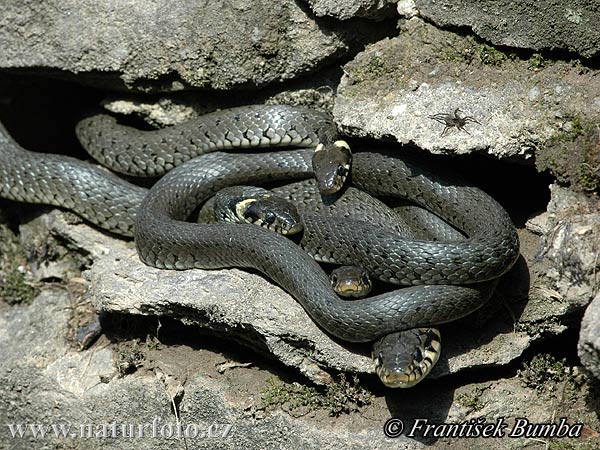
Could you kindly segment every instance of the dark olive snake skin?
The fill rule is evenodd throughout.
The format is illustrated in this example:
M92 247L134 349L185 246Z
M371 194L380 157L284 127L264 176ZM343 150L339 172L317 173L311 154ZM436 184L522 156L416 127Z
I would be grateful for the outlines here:
M359 153L354 156L353 185L376 196L398 196L415 202L444 218L452 225L465 232L469 239L459 238L450 242L435 242L423 240L407 240L407 235L401 228L393 234L378 223L363 224L364 215L358 210L355 218L346 213L346 220L332 220L322 216L330 213L309 198L315 193L305 187L305 192L285 192L299 207L319 211L319 215L303 214L306 229L301 244L318 261L359 266L368 270L370 274L384 281L401 285L474 283L495 278L503 274L518 255L518 238L510 217L497 202L477 188L446 182L439 176L424 171L422 161L417 165L407 157L402 159L389 155L374 153ZM436 233L451 237L448 226L438 225ZM429 225L433 222L430 215L421 219Z
M68 156L38 153L25 150L12 139L1 123L0 125L0 197L23 202L60 206L71 210L92 223L104 229L125 236L133 236L135 213L148 189L131 184L106 170L80 160Z
M432 256L420 259L425 263L422 267L409 264L399 280L408 280L413 284L421 284L434 278L443 282L457 278L454 271L475 277L470 279L461 279L461 283L491 281L468 286L440 285L414 286L378 296L352 302L342 301L335 295L325 274L309 255L300 251L294 243L281 236L250 224L195 224L183 222L197 205L222 188L234 184L253 184L263 181L309 176L311 151L299 150L263 155L237 155L214 153L194 160L172 171L156 183L144 200L136 220L136 244L141 258L145 263L162 268L181 269L194 268L251 267L262 272L293 295L321 327L340 338L351 341L369 341L393 331L437 324L457 319L475 310L488 299L494 284L493 279L506 272L513 264L518 254L518 240L511 222L500 206L479 190L477 197L485 205L483 197L499 210L498 214L504 218L496 231L493 226L485 227L487 235L498 236L500 243L486 242L485 235L470 238L484 254L468 256L469 261L490 259L489 252L507 243L512 249L500 253L504 261L491 261L494 270L479 268L459 270L465 259L451 251L444 259L457 267L447 271L437 264L444 254L445 244L401 241L393 243L403 248L416 243L427 249ZM344 245L347 253L361 254L360 246L376 245L370 252L375 260L393 251L400 255L412 251L404 248L394 249L386 243L377 243L383 233L365 234L366 242L346 242L343 237L334 235L337 224L346 229L346 222L317 217L309 226L337 241L331 246ZM372 161L371 154L355 154L352 176L368 168ZM402 267L381 270L382 278L387 278L387 270L403 271ZM417 276L430 273L439 275L421 281ZM458 200L462 198L460 187L452 196ZM465 198L469 199L474 191L468 187ZM453 243L452 248L460 248L459 243ZM434 248L442 255L434 256Z
M77 137L88 153L105 166L117 172L137 176L160 176L193 157L214 151L240 148L288 146L305 147L314 147L320 142L333 142L337 135L331 116L326 113L304 107L280 105L251 105L213 112L181 124L152 131L144 131L118 124L114 117L102 114L89 117L79 122L76 128Z
M195 207L222 187L237 184L251 184L280 179L305 178L312 174L312 150L300 150L263 154L228 154L213 152L194 159L168 173L144 197L145 191L86 163L62 156L33 154L18 147L4 132L0 140L0 195L15 200L64 206L103 228L126 235L134 231L139 256L145 263L158 267L175 269L200 268L249 267L259 270L293 295L320 326L339 338L355 342L369 341L393 331L443 323L465 316L487 301L497 278L510 268L518 255L518 241L515 229L506 213L494 200L476 188L450 184L394 157L376 154L355 154L352 174L353 184L377 195L401 195L425 206L468 235L470 239L450 243L406 241L372 227L357 229L351 221L339 222L326 217L314 219L322 235L328 237L318 250L324 260L334 253L354 264L365 266L380 278L413 286L375 297L349 302L341 301L331 288L328 278L313 259L284 237L252 225L200 225L183 222ZM152 165L132 157L113 156L104 158L139 167L157 165L167 161L157 149L150 149ZM107 136L111 129L102 124L100 149L107 149L106 142L117 142L122 148L135 147L135 142L129 144ZM236 142L233 133L242 141L250 136L246 130L228 131L227 142ZM278 130L285 125L282 121L273 129L279 137L298 131L299 124L294 121L291 131ZM348 229L363 240L347 242L343 234ZM137 134L155 133L157 142L170 142L159 132L131 132ZM300 123L309 127L310 115L302 110ZM316 122L317 129L323 123L321 117ZM149 174L160 173L154 166ZM274 139L278 146L285 139ZM164 131L165 135L172 136L173 131ZM479 284L452 285L439 283ZM246 123L234 118L233 123ZM184 142L192 142L187 134Z
M376 225L407 239L428 240L463 240L465 236L442 219L423 208L410 202L400 199L395 199L396 206L392 208L369 194L351 186L331 198L321 195L314 179L308 179L273 188L272 192L294 203L298 211L303 215L322 215L330 217L338 217L347 220L360 220ZM211 201L202 207L201 212L205 221L214 220L210 215Z
M330 258L342 264L352 264L367 269L370 273L384 281L402 285L475 283L499 277L511 267L519 253L518 236L510 218L504 209L493 199L478 188L449 183L439 176L424 170L422 165L416 166L407 158L401 159L393 156L376 153L360 153L355 155L352 176L353 185L377 196L397 196L408 199L428 209L465 233L470 238L452 242L410 241L391 235L377 226L367 224L360 226L353 221L331 221L319 216L312 217L310 230L318 229L313 222L318 222L320 248L315 257L326 262ZM352 243L347 242L342 236L352 236Z

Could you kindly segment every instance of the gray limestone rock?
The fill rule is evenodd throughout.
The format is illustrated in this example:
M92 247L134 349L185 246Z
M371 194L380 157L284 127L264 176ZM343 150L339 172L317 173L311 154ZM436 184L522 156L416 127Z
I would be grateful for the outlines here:
M67 324L71 311L71 303L65 290L45 290L32 304L0 309L0 422L0 448L13 450L69 448L86 449L179 449L187 446L200 449L226 449L249 448L278 449L286 448L327 449L347 448L359 450L366 447L383 450L389 448L391 441L385 438L381 430L384 419L379 419L374 423L363 423L360 427L345 425L323 427L322 423L302 420L276 411L258 416L252 412L261 403L259 387L269 374L250 369L236 372L235 376L219 375L215 368L220 356L209 352L179 350L179 354L163 354L148 373L122 378L117 376L114 361L116 354L106 341L83 353L71 348L66 340ZM395 441L400 448L421 449L423 444L401 437ZM38 425L46 431L45 437L40 436ZM33 437L31 425L38 431L37 437ZM177 417L171 408L177 404Z
M582 134L600 110L600 78L597 71L564 61L525 60L476 41L471 37L440 30L416 17L402 24L399 36L372 44L345 66L334 109L334 117L342 132L355 136L395 141L416 146L437 154L461 154L475 152L486 152L499 158L529 159L535 154L542 156L547 144L559 140L571 140ZM474 119L465 124L463 131L451 126L442 136L445 126L428 116L436 114L454 116L455 112L461 117L469 116ZM595 167L592 160L584 155L581 161Z
M417 432L415 439L404 436L417 417L437 423L459 423L484 417L487 423L504 420L509 431L516 417L526 417L534 423L549 422L549 415L574 417L587 427L587 435L593 437L598 421L593 407L585 407L585 398L594 396L588 385L555 373L558 380L530 386L532 381L539 383L545 373L532 371L512 377L455 386L444 383L427 383L410 390L380 393L358 412L331 418L325 410L295 415L284 404L264 409L264 390L273 374L261 367L248 367L209 350L168 346L147 352L144 369L120 378L115 367L118 349L105 338L88 350L81 352L69 346L65 336L73 302L62 288L49 288L29 305L0 306L0 422L0 449L16 450L70 448L75 449L179 449L184 448L213 449L259 448L264 449L396 449L409 450L427 448L434 450L452 448L459 441L450 437L428 441ZM383 425L390 416L402 419L405 427L404 435L391 439L384 437ZM503 447L509 445L523 447L532 439L506 437L493 443ZM32 436L30 425L45 427L48 431L44 438ZM489 447L490 439L472 438L468 442L483 449ZM304 393L300 392L286 401L299 401ZM58 429L59 437L55 436L52 425ZM564 393L558 400L556 391ZM228 370L219 370L228 363Z
M596 378L600 379L600 294L599 292L587 308L582 321L579 337L578 348L578 354L582 363Z
M294 1L286 0L277 2L237 0L172 2L163 0L153 2L94 0L67 3L57 0L42 2L25 2L8 0L0 14L0 62L3 69L43 70L70 78L68 74L77 74L77 79L96 85L146 90L160 90L175 91L190 87L223 89L244 86L254 87L291 79L315 70L335 58L344 55L356 44L380 34L385 27L369 30L365 21L352 21L352 31L333 23L321 24Z
M470 27L478 35L494 44L537 50L553 50L560 49L575 52L587 58L600 54L600 36L598 32L598 23L600 19L600 10L595 0L527 0L523 1L491 0L447 0L443 1L413 0L421 16L443 27Z
M544 276L543 286L538 285L534 288L531 303L535 303L539 298L544 302L539 306L560 311L567 316L574 311L582 311L592 300L598 288L598 274L600 270L600 200L596 197L591 197L557 185L551 185L551 200L545 212L533 218L527 223L527 227L543 234L532 268Z
M395 6L396 0L306 0L313 11L317 16L329 16L344 20L354 17L364 17L374 19L396 16Z
M442 327L443 355L430 378L476 369L494 380L462 385L431 379L408 391L381 390L372 405L351 416L332 419L324 413L300 417L261 409L261 395L271 374L251 361L242 365L207 349L173 345L148 351L142 369L122 378L117 371L118 345L104 338L82 353L69 343L74 297L53 280L71 280L85 266L89 287L85 298L101 311L174 318L229 341L233 352L243 353L247 346L282 363L292 375L300 373L316 383L330 385L334 371L362 374L364 381L373 380L368 348L342 344L324 334L288 294L261 276L239 270L165 272L142 265L132 243L107 236L59 210L20 225L19 232L30 261L31 276L44 287L31 304L0 305L0 449L83 448L291 448L458 448L462 441L385 438L381 427L390 414L409 422L420 416L438 422L523 417L539 423L566 414L597 430L598 423L582 404L587 388L564 377L547 389L563 392L560 398L544 396L517 377L505 379L483 369L516 361L531 344L563 332L597 293L583 321L579 351L582 363L598 376L598 295L600 208L597 200L555 185L547 211L531 219L520 233L523 259L501 282L493 302L474 315ZM9 0L0 14L3 68L41 68L80 73L78 80L106 85L112 82L143 90L175 90L190 86L227 88L289 79L312 70L347 51L351 44L350 33L362 34L362 21L316 20L295 2L128 2L20 2ZM403 24L400 36L373 44L347 66L335 109L337 123L350 134L417 144L435 153L464 153L480 151L521 160L540 155L546 142L572 140L600 110L600 87L596 70L561 61L523 60L466 37L439 30L416 19ZM184 441L179 437L101 439L12 437L8 424L146 424L157 423L159 434L177 427L178 420L204 434L212 424L213 435ZM586 2L571 1L566 20L580 23L554 30L540 41L542 27L534 30L539 48L571 48L585 55L597 53L597 35L584 45L589 19ZM151 124L177 123L198 113L199 108L174 100L161 103L111 102L109 110L147 115ZM359 14L377 18L386 1L312 1L314 12L343 19ZM440 136L444 126L426 116L456 110L478 120ZM526 47L530 35L510 31L508 22L489 35L494 43L508 32ZM417 2L423 15L430 6L432 18L440 2ZM401 1L398 8L410 16L416 14L411 1ZM287 101L294 93L274 94L270 101ZM509 439L502 444L522 446L532 442ZM297 94L302 102L313 97L314 92ZM313 98L327 108L331 97ZM489 441L471 441L474 445L489 446ZM348 28L348 35L329 27ZM529 267L533 282L523 276Z
M317 88L307 87L302 83L284 90L275 88L252 92L239 93L235 96L225 96L211 92L191 92L163 94L160 98L143 101L129 95L112 95L103 102L104 108L113 113L121 115L135 115L153 127L160 128L181 123L218 109L253 104L282 104L306 106L331 112L334 101L334 88L329 77L315 79Z

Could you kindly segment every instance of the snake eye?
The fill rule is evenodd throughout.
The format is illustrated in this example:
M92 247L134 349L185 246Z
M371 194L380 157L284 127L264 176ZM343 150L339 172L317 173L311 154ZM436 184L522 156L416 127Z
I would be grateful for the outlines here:
M418 348L417 347L413 353L413 359L416 361L420 362L423 358L423 356L421 350Z
M332 282L335 284L338 282L338 278L337 275L333 274L331 277Z
M270 211L265 214L265 219L264 217L265 223L267 223L269 225L273 224L276 218L276 214Z
M346 167L342 166L338 166L336 172L338 176L342 176L346 175L347 171Z

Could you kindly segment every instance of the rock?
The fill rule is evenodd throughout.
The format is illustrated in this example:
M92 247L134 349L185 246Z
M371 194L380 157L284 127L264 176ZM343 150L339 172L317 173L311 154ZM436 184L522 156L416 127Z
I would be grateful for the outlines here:
M538 171L549 171L559 183L571 185L575 190L592 193L600 187L600 126L594 121L581 121L578 117L573 120L568 120L564 123L563 132L548 140L542 148L537 150L535 164Z
M199 2L192 0L174 3L164 0L149 3L132 0L121 2L87 0L68 4L55 0L40 3L11 0L4 6L0 21L0 62L3 69L43 70L71 79L77 73L77 80L95 85L146 91L157 90L175 91L191 87L223 89L244 86L258 87L304 75L347 53L354 46L384 31L385 25L369 31L367 21L352 21L349 33L347 25L318 22L293 0L274 2L265 1L225 0L217 2Z
M419 15L419 12L417 8L414 0L399 0L397 3L397 11L399 15L404 17L408 19Z
M582 439L597 439L598 420L592 402L587 408L585 398L596 398L590 385L559 373L551 381L543 367L531 374L531 369L517 376L449 387L447 383L428 382L411 390L387 391L373 395L368 405L353 413L331 418L324 409L297 413L289 404L307 399L308 391L301 391L301 386L271 382L273 373L259 366L233 365L223 373L218 369L229 359L218 352L183 346L167 346L151 351L147 349L144 369L123 377L118 376L114 365L120 349L106 339L83 353L72 349L65 340L72 303L63 289L47 288L32 304L0 308L0 418L3 425L0 436L4 449L27 450L34 448L85 448L90 450L113 448L118 439L120 449L208 448L231 449L245 448L278 449L406 449L447 449L456 438L428 439L417 433L413 439L405 436L417 417L436 423L459 423L484 417L487 423L504 420L509 431L516 417L525 417L533 423L548 422L548 410L586 425ZM392 439L384 437L383 425L390 416L401 419L405 427L405 434ZM269 387L291 397L265 408L264 404ZM523 446L531 439L505 437L494 442ZM48 430L45 438L31 436L30 425L41 425ZM470 442L483 448L490 445L487 438L471 438ZM67 437L55 436L52 425L67 433ZM186 440L177 434L179 422ZM20 428L25 437L12 437ZM291 396L289 386L294 386L296 397ZM140 437L138 425L145 431ZM116 425L117 436L111 435Z
M582 364L597 378L600 379L600 294L599 292L587 308L581 324L578 346L578 354Z
M330 382L330 374L339 371L362 374L370 373L371 365L368 347L343 346L323 334L309 319L292 298L260 276L237 270L172 272L148 268L140 263L131 244L102 234L62 213L53 212L21 226L20 232L30 259L43 261L32 266L38 279L69 279L82 267L91 267L87 275L93 282L89 290L90 300L99 309L117 313L171 316L185 323L199 326L220 337L224 335L281 362L286 366L318 383ZM569 324L568 317L588 303L584 285L578 294L563 281L565 292L558 293L555 281L546 279L532 290L531 300L526 303L529 286L525 264L522 260L520 266L501 283L499 294L486 310L457 323L442 327L444 347L443 357L432 375L438 377L470 369L504 365L518 358L532 343L564 331ZM553 253L549 252L544 264L532 265L539 248L538 238L521 229L522 254L529 265L544 275L561 272L552 263ZM563 208L562 204L576 204L567 197L559 203L556 196L556 210ZM78 255L70 261L65 262L66 253ZM140 292L140 285L144 286L144 297ZM580 249L588 252L582 242Z
M207 113L220 109L251 104L283 104L305 106L332 112L334 100L334 86L330 78L333 74L329 73L324 77L319 78L322 87L316 88L307 88L304 83L296 83L288 89L284 90L273 88L257 92L247 93L225 98L221 95L208 92L191 92L165 94L158 99L143 101L128 96L112 95L103 102L104 108L113 113L125 115L136 115L153 127L160 128L185 122Z
M541 230L544 234L532 266L535 271L543 275L544 287L537 286L537 291L545 301L547 308L561 310L566 316L575 311L582 311L593 299L598 287L597 275L600 271L600 200L596 197L590 197L556 185L551 185L551 199L546 212L538 216L532 221L528 222L528 227L537 230ZM530 302L535 302L539 295L533 295Z
M377 449L389 448L389 442L380 430L385 418L379 418L375 424L365 422L359 427L341 424L335 427L323 427L323 421L310 422L276 411L256 417L250 409L260 403L260 386L265 383L268 372L251 369L234 371L236 375L219 375L213 367L220 355L204 351L175 355L163 354L162 359L148 374L118 378L114 364L114 351L106 341L85 352L79 352L70 348L65 340L71 305L66 292L60 289L45 290L31 305L2 308L0 312L0 411L2 447L17 450L37 448L79 447L83 441L86 449L104 449L112 447L118 439L120 449L145 449L181 448L186 445L196 448L261 448L265 449L296 448L337 449L341 444L346 448L358 450L367 447ZM38 424L48 430L45 438L33 437L28 426ZM417 449L423 446L404 437L399 437L404 448ZM197 366L192 358L202 358L206 366ZM172 404L177 404L177 417L173 414ZM60 431L58 437L53 433L53 425ZM177 434L179 421L183 431ZM187 433L185 445L181 433ZM175 403L174 396L178 391L180 395ZM144 429L140 436L138 425ZM25 434L20 438L19 429ZM112 434L116 426L117 436Z
M461 154L475 152L486 152L497 157L528 160L535 154L542 158L547 145L556 141L573 140L582 135L597 115L596 103L600 98L600 78L598 72L563 61L526 60L514 55L504 53L486 44L479 43L472 38L441 30L416 18L404 22L399 37L383 40L369 46L345 67L334 109L334 117L342 132L355 136L396 141L417 146L433 153L444 154ZM444 125L432 119L430 115L442 113L452 116L459 107L458 117L469 116L476 120L465 123L464 132L452 127L442 136ZM580 161L594 167L586 152L593 153L593 143L588 150L582 150Z
M566 50L578 53L586 58L591 58L600 53L600 37L596 26L600 20L600 13L594 0L570 0L558 2L551 0L531 0L516 2L500 2L492 0L452 0L441 2L425 0L413 0L421 16L442 27L469 27L479 36L494 44L536 50Z
M0 304L0 442L10 449L39 448L41 439L10 437L10 424L102 425L112 420L151 427L155 420L161 433L177 427L178 421L199 431L230 432L227 437L118 439L120 448L364 448L445 449L463 445L454 439L385 438L381 429L387 417L400 417L408 427L419 416L440 424L485 418L486 422L524 417L541 424L550 416L585 422L587 435L598 439L597 396L585 382L569 380L567 366L557 373L553 364L537 373L504 378L510 370L489 370L512 362L510 373L526 349L571 327L597 288L599 227L597 199L554 185L548 210L529 221L527 230L519 230L523 257L500 284L493 302L475 314L442 328L444 354L431 377L412 390L384 390L370 373L369 347L344 345L323 334L289 295L257 274L236 270L169 272L148 268L138 261L132 243L106 235L57 210L21 224L19 230L29 261L17 263L43 290L30 304ZM104 85L118 78L128 86L146 90L172 90L190 86L236 87L289 79L327 63L344 52L351 41L333 29L341 25L330 19L314 20L294 2L252 3L235 0L214 5L187 1L176 5L160 3L163 14L141 8L148 3L82 2L17 2L10 0L0 18L1 58L12 68L39 67L82 72L79 81ZM438 153L484 150L499 157L540 159L548 141L571 141L575 147L587 141L586 125L600 110L596 70L536 58L525 61L468 38L447 33L415 20L404 23L402 36L373 45L348 65L336 111L337 120L354 135L422 143ZM161 342L138 343L104 336L87 351L76 351L71 340L76 304L69 282L84 267L90 284L85 299L115 319L122 313L127 324L149 315L158 324L156 331L172 318L205 331L199 342L173 340L190 338L160 330ZM338 371L361 375L361 383L375 393L371 404L343 417L331 418L326 410L295 415L290 402L303 402L313 387L296 383L270 384L273 372L288 380L311 380L329 390ZM153 125L176 123L198 114L201 109L175 94L157 103L116 100L107 106L115 111L146 115ZM582 328L587 336L579 347L583 364L597 369L597 319L590 310ZM471 135L452 129L442 138L443 125L426 119L429 114L452 111L477 118L465 127ZM113 448L116 439L68 439L49 437L41 444L47 448ZM208 51L221 37L227 31L240 46L254 36L254 46L234 49L235 67ZM267 17L252 30L232 20L212 28L198 28L210 20L195 10L249 18ZM313 101L327 108L332 96L319 96L316 89L298 93L258 94L274 101ZM122 376L124 345L144 347L130 375ZM548 168L555 173L575 173L593 160L582 159ZM0 102L12 116L14 96L4 95ZM274 409L261 406L264 398L280 393ZM400 1L398 9L414 15L414 1ZM349 19L342 25L355 33L364 22ZM505 439L507 445L530 446L531 439ZM30 132L31 117L26 110L21 125L29 136ZM334 13L341 2L315 2ZM283 35L283 50L272 53L271 44ZM471 439L474 446L489 447L488 439ZM283 364L266 364L257 352ZM434 378L463 372L452 380ZM282 26L271 21L287 14ZM571 175L560 181L577 185ZM297 46L302 59L290 55ZM213 32L204 42L195 40Z
M21 242L28 260L32 278L38 281L65 281L80 276L82 269L92 263L87 250L68 240L59 241L51 234L52 220L52 215L43 214L28 221L26 225L19 228ZM73 213L65 213L64 220L73 223L80 223L81 219Z
M39 292L32 281L32 277L29 267L25 251L18 238L6 224L4 215L0 213L0 301L9 304L27 303L33 299Z
M190 447L199 448L327 449L400 448L409 450L425 448L436 450L448 447L452 443L447 439L427 443L418 433L416 438L398 437L392 440L385 437L382 430L384 422L391 416L400 418L408 428L418 416L434 422L458 423L483 417L489 424L502 417L510 427L514 417L526 417L534 423L548 422L548 410L556 411L558 417L567 416L585 424L588 437L598 425L594 410L585 408L584 398L594 395L587 384L574 383L563 377L550 383L542 378L544 391L539 391L523 382L544 375L543 373L462 385L451 389L444 383L432 383L422 388L378 394L359 412L330 418L325 411L316 411L296 417L282 405L262 410L262 392L268 384L272 373L259 367L233 367L221 374L216 367L224 361L221 354L202 349L165 347L147 355L147 369L121 378L117 376L114 364L116 349L106 340L84 352L73 351L65 342L66 325L70 312L70 302L64 290L54 288L44 292L30 305L0 309L0 349L3 359L0 369L0 416L3 426L0 436L5 447L17 450L38 448L77 447L96 449L113 448L117 438L121 449L153 449ZM29 424L53 425L77 434L66 437L56 437L50 428L45 438L34 439L28 430L23 438L13 438L10 430L26 430ZM185 442L176 433L178 421L187 433L204 432L204 437L186 437ZM123 436L121 425L134 424L134 438L126 427L127 437ZM520 445L528 441L505 437L502 442ZM483 447L490 443L476 438L470 441ZM564 392L561 400L548 395L556 391ZM146 431L142 437L136 435L138 423ZM113 424L117 425L117 437L112 437ZM84 424L84 439L78 436ZM100 437L104 426L108 431ZM177 416L172 411L176 404Z
M318 17L329 16L339 19L344 20L354 17L364 17L374 19L388 17L392 17L396 15L394 8L395 0L306 0L312 10Z

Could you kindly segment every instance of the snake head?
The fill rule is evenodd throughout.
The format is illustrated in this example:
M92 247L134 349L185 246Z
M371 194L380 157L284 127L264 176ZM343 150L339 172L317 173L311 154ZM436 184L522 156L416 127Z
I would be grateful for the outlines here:
M389 334L375 343L373 347L373 359L375 363L375 370L381 380L386 386L394 388L406 388L414 386L427 376L439 358L441 346L441 337L439 331L433 328L418 328Z
M372 288L372 283L368 272L361 268L354 266L342 266L335 269L331 272L330 279L333 288L336 293L343 297L349 297L358 298L363 297L369 294Z
M215 217L221 222L254 224L283 235L291 235L302 231L303 227L301 218L294 204L289 201L274 195L266 189L249 186L233 186L235 187L224 188L215 195L214 207Z
M300 232L303 228L300 216L295 207L292 203L281 198L266 195L258 198L247 199L239 203L236 207L238 211L238 216L242 217L247 223L253 223L283 235L291 235Z
M344 140L339 140L329 144L320 143L316 148L312 158L312 162L314 174L317 181L318 188L321 194L328 195L338 192L343 186L350 172L352 159L352 154L349 146Z

